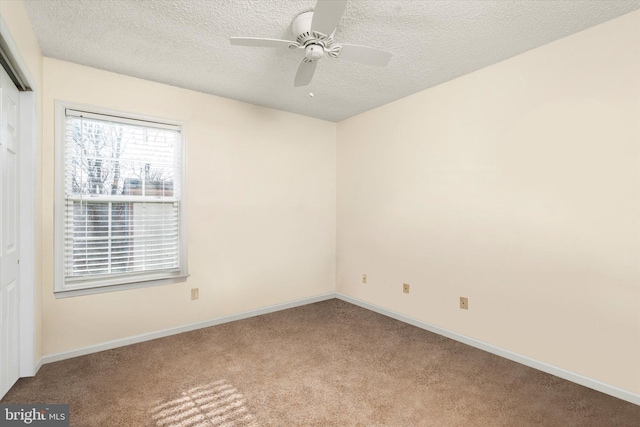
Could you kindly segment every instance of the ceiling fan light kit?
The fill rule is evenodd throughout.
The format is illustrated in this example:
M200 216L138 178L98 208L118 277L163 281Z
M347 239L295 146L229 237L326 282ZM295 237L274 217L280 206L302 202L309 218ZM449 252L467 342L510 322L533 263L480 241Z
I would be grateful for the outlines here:
M334 43L334 34L338 23L343 14L346 7L347 0L317 0L315 11L301 13L292 21L292 30L296 41L275 39L246 37L231 37L231 44L236 45L255 47L268 47L296 49L304 49L305 53L294 80L294 87L307 86L312 80L318 61L326 56L369 65L384 66L389 62L392 54L378 49L362 46Z

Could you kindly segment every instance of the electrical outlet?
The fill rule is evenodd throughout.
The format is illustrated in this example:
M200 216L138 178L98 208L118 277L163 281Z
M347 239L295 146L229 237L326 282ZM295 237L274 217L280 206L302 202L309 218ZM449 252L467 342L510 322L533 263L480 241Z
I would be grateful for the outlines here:
M365 284L367 283L367 275L363 273L362 276L362 283Z
M192 288L191 291L191 300L198 300L199 298L199 288Z
M409 293L410 291L410 285L406 283L404 283L403 286L403 292L405 293Z
M460 308L463 309L468 310L468 298L464 297L460 297Z

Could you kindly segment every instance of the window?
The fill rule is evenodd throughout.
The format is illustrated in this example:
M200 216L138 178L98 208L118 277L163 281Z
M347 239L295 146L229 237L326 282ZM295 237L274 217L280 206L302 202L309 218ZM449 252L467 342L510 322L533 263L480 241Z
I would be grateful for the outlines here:
M57 107L56 176L56 234L55 238L56 274L55 292L57 296L68 296L182 281L187 277L185 209L184 131L180 123L99 110L58 102Z

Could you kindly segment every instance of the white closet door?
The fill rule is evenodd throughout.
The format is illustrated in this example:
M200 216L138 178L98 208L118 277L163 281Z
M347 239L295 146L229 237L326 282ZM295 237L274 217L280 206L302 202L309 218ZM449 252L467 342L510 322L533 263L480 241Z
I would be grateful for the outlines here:
M19 145L18 132L19 92L4 69L0 67L0 168L0 399L19 378L19 232Z

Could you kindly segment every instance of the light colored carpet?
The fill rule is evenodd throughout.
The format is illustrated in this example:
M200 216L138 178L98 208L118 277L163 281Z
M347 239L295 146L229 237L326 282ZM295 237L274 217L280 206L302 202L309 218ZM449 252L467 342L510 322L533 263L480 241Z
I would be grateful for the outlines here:
M493 426L640 426L640 407L335 299L292 309L45 365L35 377L19 380L2 403L69 403L73 426Z

